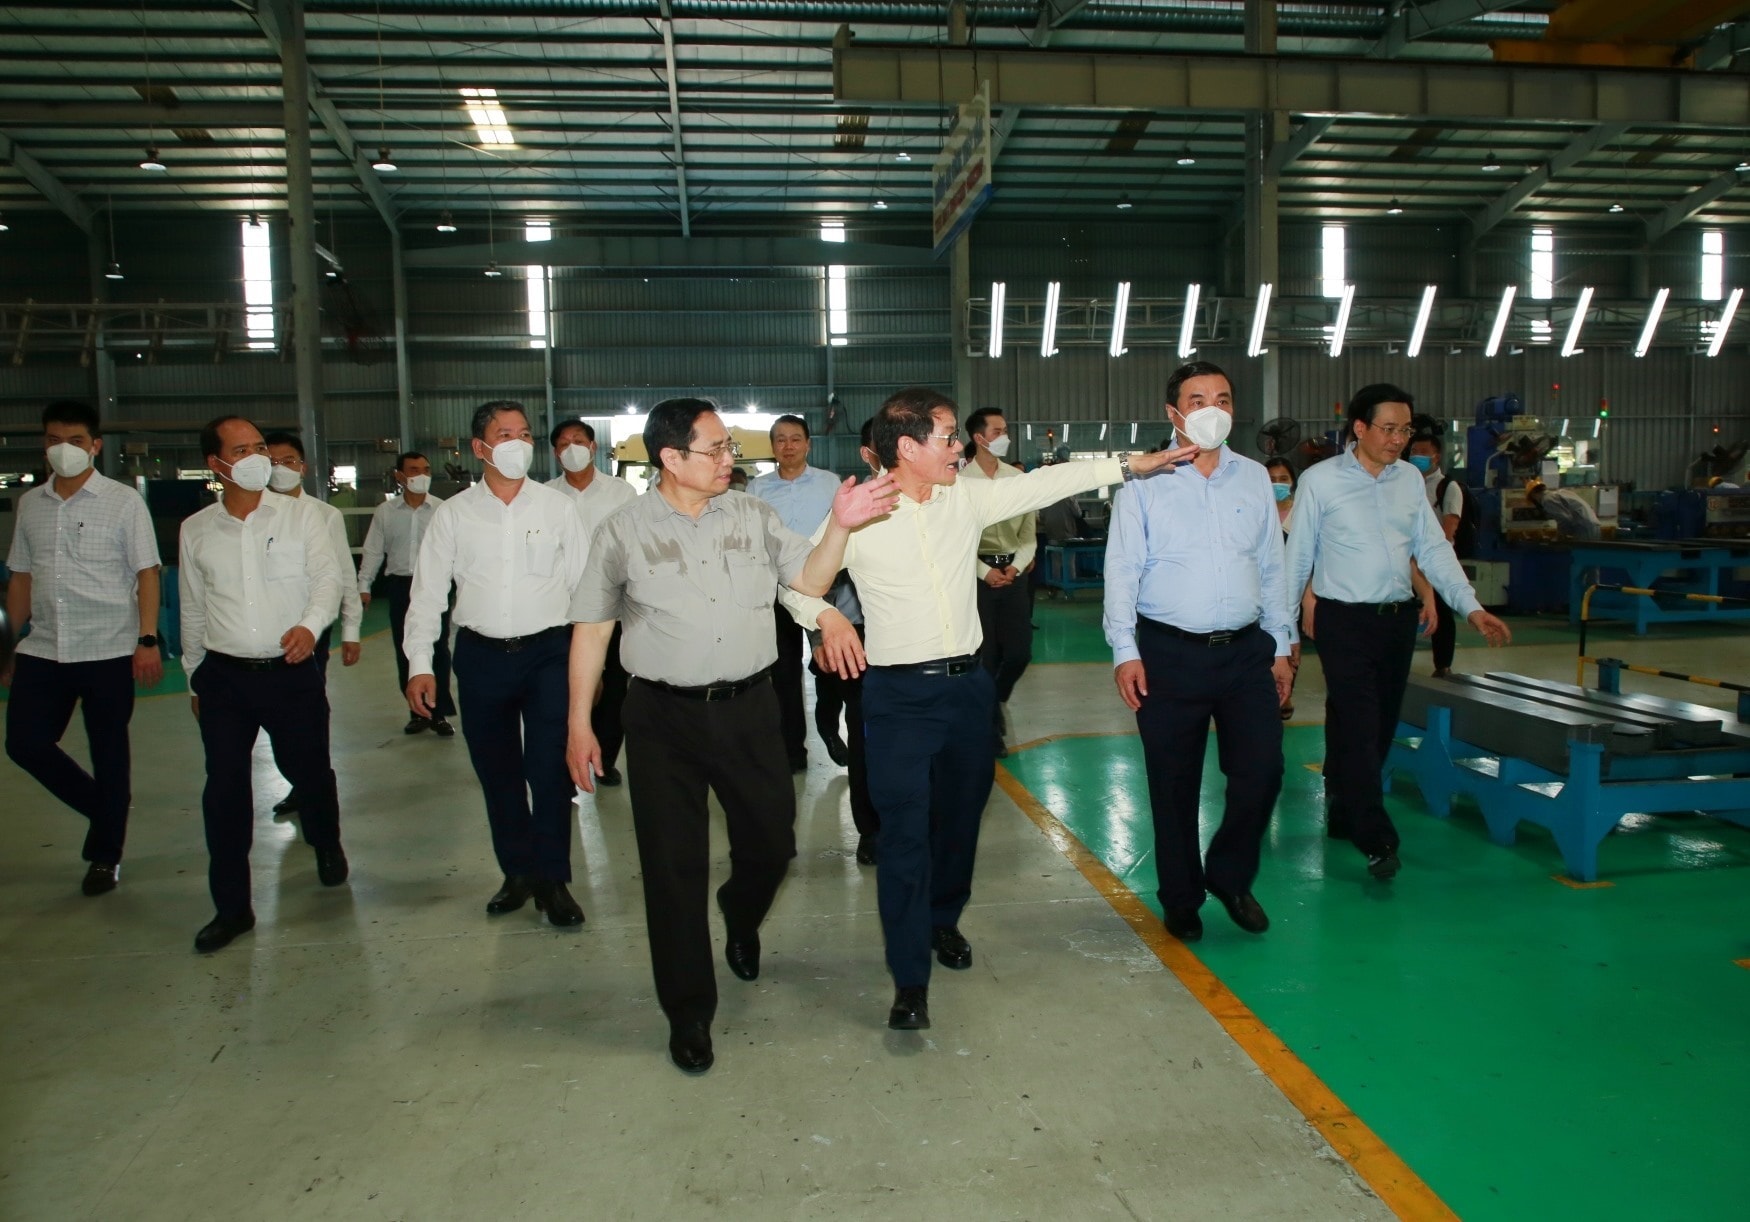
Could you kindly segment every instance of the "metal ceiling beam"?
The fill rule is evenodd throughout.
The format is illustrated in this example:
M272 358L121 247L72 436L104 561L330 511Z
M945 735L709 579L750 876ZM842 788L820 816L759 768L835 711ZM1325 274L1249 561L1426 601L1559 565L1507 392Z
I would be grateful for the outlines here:
M0 133L0 162L12 166L41 194L88 235L93 232L94 223L92 211L63 183L49 171L30 153L9 136Z
M1385 33L1368 53L1369 58L1380 59L1394 58L1403 52L1410 42L1472 19L1513 6L1520 0L1427 0L1421 3L1401 1L1390 16Z
M971 98L981 81L990 81L992 106L1234 113L1271 108L1318 115L1371 115L1471 121L1509 119L1527 122L1622 122L1700 128L1750 125L1750 77L1676 70L1619 70L1450 61L1393 61L1296 55L1162 54L1021 49L1001 50L853 42L834 48L834 91L838 101L939 106Z
M690 206L678 89L671 0L659 0L661 22L660 27L664 51L665 67L664 74L667 90L669 113L669 124L672 137L674 170L676 181L682 236L691 237Z
M351 168L359 185L385 224L392 230L396 227L396 216L388 195L366 155L352 136L334 103L327 98L320 80L312 69L308 74L308 93L310 107ZM258 0L252 16L276 58L282 56L284 33L293 19L284 0Z
M786 237L668 237L559 237L534 245L502 240L491 246L437 247L405 252L404 263L408 269L455 268L483 268L492 260L507 265L538 262L553 267L638 268L695 267L817 267L826 262L852 266L912 267L937 266L931 249L858 242L825 245L816 238Z
M1651 245L1750 178L1750 172L1743 173L1729 169L1668 206L1646 223L1646 243Z
M11 128L49 126L65 124L173 128L283 128L283 109L278 102L240 102L159 104L140 102L56 102L52 101L22 102L0 102L0 123Z
M1697 69L1711 71L1729 68L1737 56L1750 50L1750 22L1740 22L1717 29L1698 49L1694 55L1693 66Z
M1029 44L1037 49L1049 45L1056 28L1086 6L1088 0L1040 0L1038 20L1027 36ZM1005 144L1021 117L1022 107L1005 108L991 134L992 145L991 160L993 167L1000 158Z
M1301 157L1328 132L1335 122L1332 118L1315 116L1306 118L1288 139L1274 146L1265 163L1265 174L1276 176Z
M1519 206L1555 178L1573 168L1587 157L1619 139L1628 128L1624 123L1599 123L1577 136L1544 163L1526 175L1472 217L1471 237L1473 242L1499 224Z

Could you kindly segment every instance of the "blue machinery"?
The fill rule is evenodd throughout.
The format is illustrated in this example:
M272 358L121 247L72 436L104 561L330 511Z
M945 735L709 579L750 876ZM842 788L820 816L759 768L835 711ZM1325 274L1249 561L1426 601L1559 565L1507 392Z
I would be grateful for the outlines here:
M1395 769L1413 775L1432 814L1448 818L1455 795L1475 800L1494 843L1512 845L1521 822L1542 826L1552 834L1569 874L1582 882L1596 880L1598 847L1624 816L1634 813L1697 812L1750 828L1750 722L1709 707L1619 692L1620 664L1600 663L1603 689L1589 689L1509 674L1412 679L1407 690L1397 739L1385 764L1385 783L1389 790ZM1742 705L1745 686L1721 684L1739 691Z
M1721 538L1663 542L1590 542L1571 546L1568 605L1571 623L1582 626L1589 617L1630 621L1637 635L1645 635L1649 624L1680 621L1750 621L1750 601L1732 597L1734 569L1750 565L1750 541ZM1627 576L1622 586L1595 585L1607 573Z

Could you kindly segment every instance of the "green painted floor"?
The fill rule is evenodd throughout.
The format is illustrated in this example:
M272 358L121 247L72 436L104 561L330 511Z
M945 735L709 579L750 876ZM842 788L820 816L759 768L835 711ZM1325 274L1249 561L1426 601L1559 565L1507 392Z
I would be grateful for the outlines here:
M1388 801L1403 837L1404 871L1392 885L1368 882L1356 850L1321 835L1321 727L1290 727L1285 743L1289 771L1255 891L1274 922L1261 939L1236 930L1213 900L1204 910L1207 932L1195 952L1297 1055L1464 1219L1732 1219L1747 1217L1742 1126L1750 1091L1750 971L1734 962L1750 959L1750 832L1709 821L1640 820L1619 830L1600 850L1605 889L1576 890L1551 880L1562 864L1548 836L1527 828L1513 849L1491 845L1473 809L1444 822L1428 815L1407 779ZM1052 741L1010 754L1010 771L1158 914L1141 744L1126 735ZM1212 738L1205 776L1205 843L1223 790Z

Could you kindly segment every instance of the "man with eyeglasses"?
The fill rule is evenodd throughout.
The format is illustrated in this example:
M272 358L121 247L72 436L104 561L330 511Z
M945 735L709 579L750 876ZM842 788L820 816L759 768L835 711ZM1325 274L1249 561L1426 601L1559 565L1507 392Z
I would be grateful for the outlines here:
M785 527L769 503L743 494L724 495L738 450L712 401L700 398L667 399L650 410L643 434L647 453L664 475L657 487L603 522L571 602L570 710L567 760L576 785L591 792L602 773L601 751L591 724L590 705L616 621L624 623L622 659L631 676L623 711L627 779L640 861L656 993L671 1026L669 1053L677 1068L700 1074L714 1063L710 1027L717 1003L706 890L709 873L709 792L715 792L726 816L731 875L715 895L727 932L726 962L737 978L754 980L760 968L759 928L795 853L795 795L771 678L776 655L772 609L779 584L815 598L827 591L840 568L847 532L892 508L892 479L842 482L816 545ZM819 613L826 656L843 675L861 669L863 658L856 631L842 614L825 607Z
M1366 857L1368 874L1387 882L1400 870L1399 835L1383 806L1382 765L1396 732L1419 625L1420 602L1412 588L1412 559L1438 593L1495 647L1510 642L1508 627L1481 607L1426 496L1422 472L1401 457L1412 435L1413 398L1408 392L1385 383L1358 390L1346 409L1347 450L1336 458L1314 465L1301 475L1288 526L1286 554L1289 596L1298 605L1310 580L1317 601L1304 635L1315 640L1326 683L1326 756L1327 834L1351 841Z
M969 969L973 952L957 925L970 896L979 825L994 779L996 736L989 731L995 716L994 679L978 660L982 640L975 577L980 537L988 526L1081 492L1165 469L1196 454L1195 445L1167 452L1052 465L1017 478L960 481L961 437L955 403L935 390L914 386L891 395L874 417L872 439L875 455L901 492L891 513L850 534L844 559L863 607L868 640L863 707L871 769L870 790L881 825L877 883L888 965L897 989L887 1025L900 1031L927 1028L931 952L948 969Z

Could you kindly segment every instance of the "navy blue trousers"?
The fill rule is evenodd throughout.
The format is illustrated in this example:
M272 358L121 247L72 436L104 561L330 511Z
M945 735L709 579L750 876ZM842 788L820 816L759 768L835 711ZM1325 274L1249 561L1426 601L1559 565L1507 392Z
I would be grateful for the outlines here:
M504 875L570 882L571 811L575 789L566 764L569 634L559 632L513 653L495 649L464 628L458 635L454 656L463 734L483 792L495 856Z
M982 814L995 779L994 679L981 665L957 676L923 676L900 668L870 667L863 678L863 705L869 757L878 763L869 776L869 789L879 820L878 904L885 936L887 962L897 988L927 985L931 974L931 928L956 924L969 899Z
M201 805L209 854L209 885L217 914L238 917L252 910L249 860L255 816L252 777L252 754L259 731L267 731L277 767L300 795L300 820L304 839L321 850L340 844L337 788L329 751L329 709L322 670L313 658L295 666L261 670L242 669L210 654L190 678L190 689L199 699L199 721L208 772Z
M1326 682L1326 762L1324 772L1329 824L1370 857L1396 851L1401 841L1383 802L1383 764L1397 731L1403 698L1412 666L1418 628L1417 605L1408 602L1383 615L1372 606L1354 606L1320 598L1315 609L1318 656Z
M63 663L17 653L6 718L6 754L59 800L90 821L82 852L85 861L117 864L122 858L131 793L131 759L128 727L136 698L131 655L91 662ZM89 774L59 746L76 706L80 708L88 744L92 770Z
M398 689L404 707L409 667L403 644L405 621L410 602L411 577L385 574L378 580L388 599L391 632L396 652ZM433 649L433 671L437 689L435 716L447 719L457 715L451 688L450 614L447 608L440 619L440 632Z

